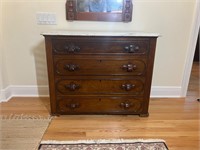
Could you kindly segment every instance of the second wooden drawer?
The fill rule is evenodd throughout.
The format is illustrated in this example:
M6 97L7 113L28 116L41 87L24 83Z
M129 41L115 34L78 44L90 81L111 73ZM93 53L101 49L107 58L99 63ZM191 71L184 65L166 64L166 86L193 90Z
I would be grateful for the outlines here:
M56 59L55 62L55 66L56 70L55 71L57 75L104 75L133 75L140 76L145 74L146 70L146 60L144 57L143 59L139 58L127 59L126 60L122 59L103 59L78 59L72 58L70 59Z

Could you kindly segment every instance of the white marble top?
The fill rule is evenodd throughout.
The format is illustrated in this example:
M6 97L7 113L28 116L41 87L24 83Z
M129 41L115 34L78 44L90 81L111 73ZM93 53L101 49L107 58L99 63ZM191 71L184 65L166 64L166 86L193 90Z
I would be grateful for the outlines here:
M129 36L146 37L157 37L160 35L156 33L139 32L130 32L132 31L128 32L128 31L123 32L115 31L117 32L113 31L112 32L104 31L68 31L64 30L66 31L53 31L41 33L43 35L50 35L63 36L67 35L68 36Z

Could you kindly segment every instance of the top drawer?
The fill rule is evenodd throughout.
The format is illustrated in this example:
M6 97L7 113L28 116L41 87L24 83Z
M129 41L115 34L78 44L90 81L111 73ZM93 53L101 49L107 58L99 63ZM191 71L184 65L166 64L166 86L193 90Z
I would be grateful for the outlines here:
M58 37L52 38L52 45L53 53L56 54L107 54L125 54L123 55L129 54L127 55L133 54L140 55L144 55L148 54L149 50L149 42L148 38L137 38L129 37L131 38L117 37L103 37L105 38L99 37L89 37L85 36L81 37L77 37L71 36L73 37Z

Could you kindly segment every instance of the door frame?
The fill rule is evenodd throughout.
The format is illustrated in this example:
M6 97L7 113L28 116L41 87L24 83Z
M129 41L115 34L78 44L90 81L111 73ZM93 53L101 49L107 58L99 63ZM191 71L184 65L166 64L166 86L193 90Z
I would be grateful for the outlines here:
M187 57L185 63L185 67L184 71L183 78L181 86L181 97L186 97L189 83L190 77L193 61L196 45L199 32L200 24L200 1L198 0L196 0L195 11L193 22L192 29L189 40L190 40L189 43L187 54Z

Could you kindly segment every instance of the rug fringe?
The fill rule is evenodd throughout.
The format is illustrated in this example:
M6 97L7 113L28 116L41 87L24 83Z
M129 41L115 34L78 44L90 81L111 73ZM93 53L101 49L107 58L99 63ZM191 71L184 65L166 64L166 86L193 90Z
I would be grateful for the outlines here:
M100 139L96 140L92 139L94 140L85 140L69 141L63 141L51 140L41 141L41 144L91 144L106 143L126 143L141 142L164 142L164 143L166 142L162 139Z
M51 120L52 119L52 115L51 117L50 115L45 117L46 116L37 115L33 115L19 114L12 114L8 115L0 115L0 120L15 120L13 119L20 120L24 119L31 120Z

